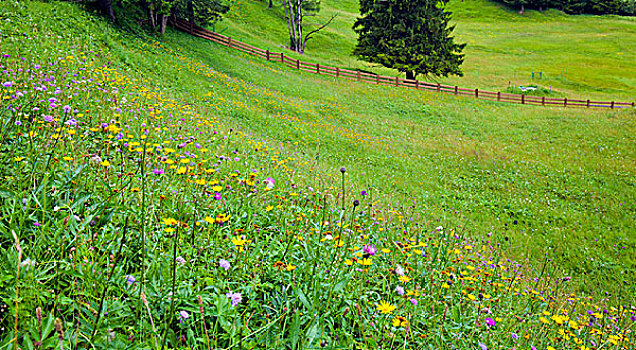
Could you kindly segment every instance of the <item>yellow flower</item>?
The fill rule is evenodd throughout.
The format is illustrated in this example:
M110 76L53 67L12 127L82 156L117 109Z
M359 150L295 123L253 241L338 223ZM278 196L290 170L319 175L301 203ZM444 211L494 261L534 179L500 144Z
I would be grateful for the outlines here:
M175 219L171 218L163 218L163 224L170 226L175 225L179 222Z
M62 159L66 161L70 161L74 159L72 158L74 157L64 156Z
M399 279L402 283L407 283L411 281L411 278L406 276L400 276Z
M268 212L272 210L273 210L274 207L270 205L266 207L266 211Z
M548 319L544 317L540 317L539 319L542 323L547 324L549 324L549 320Z
M242 237L238 236L236 237L231 239L232 243L237 246L242 246L251 241L249 241Z
M213 186L211 189L216 192L218 192L222 190L222 187L220 186Z
M377 310L384 314L388 314L394 311L396 308L395 306L388 302L386 302L382 300L379 304L376 304L377 308Z
M204 218L204 222L205 220L206 222L211 224L215 223L215 220L209 216L208 216Z
M346 265L351 266L353 265L353 261L350 259L346 259L345 262Z
M178 174L182 174L186 173L186 170L188 170L184 167L179 167L176 172Z
M368 258L364 258L361 262L360 260L360 264L364 266L370 266L372 263L372 259Z
M103 167L107 167L110 166L110 162L107 160L103 160L105 161L100 162L100 165L105 166Z
M16 156L18 157L14 157L14 161L19 162L23 160L24 158L25 157Z
M298 267L294 265L288 264L286 268L287 271L292 271Z
M476 297L474 295L470 294L467 295L468 299L472 300L470 301L475 301L476 299Z
M393 328L394 327L406 327L408 323L407 319L405 317L399 316L395 316L392 321Z
M204 179L198 179L194 181L196 182L195 183L199 185L205 185L207 181Z

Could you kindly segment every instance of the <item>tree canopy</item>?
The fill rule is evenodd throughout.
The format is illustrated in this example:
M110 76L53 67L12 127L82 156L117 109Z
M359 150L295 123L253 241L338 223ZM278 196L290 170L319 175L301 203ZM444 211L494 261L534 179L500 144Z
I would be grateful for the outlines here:
M609 14L636 15L636 0L494 0L518 9L522 12L527 8L543 10L550 8L555 8L571 14Z
M456 44L451 34L454 29L449 23L451 13L445 10L446 0L360 0L360 7L361 17L357 19L353 27L355 31L359 35L357 44L353 51L354 55L368 62L377 63L406 73L408 79L414 79L417 74L442 76L455 75L463 75L460 69L464 56L461 52L466 44Z

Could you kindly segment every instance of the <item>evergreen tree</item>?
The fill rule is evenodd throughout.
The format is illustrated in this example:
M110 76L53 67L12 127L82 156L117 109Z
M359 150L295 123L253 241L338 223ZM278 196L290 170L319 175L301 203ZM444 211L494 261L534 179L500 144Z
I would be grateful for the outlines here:
M360 0L361 17L356 20L353 28L359 36L353 54L366 61L383 65L406 73L407 79L414 79L418 74L442 76L455 75L463 76L460 68L464 56L461 52L466 44L456 44L451 34L455 26L449 26L449 22L451 13L445 10L445 6L448 0Z

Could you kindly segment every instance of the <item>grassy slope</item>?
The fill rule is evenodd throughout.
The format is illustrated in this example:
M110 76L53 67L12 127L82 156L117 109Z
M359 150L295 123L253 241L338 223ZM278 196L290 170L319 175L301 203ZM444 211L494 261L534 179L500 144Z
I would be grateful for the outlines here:
M355 175L351 180L358 188L372 187L374 192L382 195L384 203L398 203L411 198L417 206L416 215L427 220L443 219L453 226L467 226L476 237L493 231L503 240L510 238L506 248L518 257L540 258L545 252L551 252L565 273L580 276L581 288L589 292L611 280L621 280L623 271L633 277L636 261L630 251L634 250L636 225L632 219L636 214L636 151L635 147L636 123L631 111L599 111L522 107L393 88L368 86L297 73L274 63L265 63L220 46L170 31L163 40L164 44L216 70L213 81L187 71L188 65L176 64L159 56L144 57L139 50L129 48L126 38L116 32L108 45L117 59L113 64L138 72L144 80L157 81L175 93L193 102L210 92L214 93L211 102L229 128L237 123L257 137L297 149L310 160L311 168L331 175L343 164ZM296 175L317 186L310 171L299 170ZM627 251L616 246L627 246Z
M440 79L442 83L455 84L464 87L475 87L492 91L505 91L509 83L516 85L527 85L532 83L555 89L555 94L575 98L587 98L609 100L634 101L636 88L636 69L633 64L636 60L636 18L609 16L568 16L553 10L545 12L527 11L523 16L488 0L452 0L448 7L453 13L453 19L456 23L457 41L467 43L465 62L463 66L465 77ZM309 19L308 23L314 24L323 22L334 14L338 15L334 23L309 42L305 60L347 67L370 69L369 65L350 57L357 36L350 27L358 15L356 0L323 1L322 10L318 17ZM234 5L227 19L215 26L217 30L255 45L278 50L287 43L286 39L287 31L282 8L267 9L267 2L239 0ZM393 76L397 72L381 68L374 68L378 72ZM534 81L530 78L532 72L544 72L543 80L539 80L537 74Z
M113 195L102 180L120 188L123 180L117 177L120 156L112 149L90 138L65 138L56 151L54 179L70 176L72 167L86 166L77 182L57 181L43 194L29 181L38 162L29 151L41 155L36 174L50 145L45 138L37 148L24 137L12 150L33 168L3 154L3 209L12 219L1 224L6 257L1 266L13 268L17 256L8 227L18 230L26 255L39 261L38 275L24 271L20 329L38 329L31 311L44 304L88 317L77 329L89 336L103 278L98 272L108 267L108 251L115 251L125 214L137 218L149 213L148 232L154 233L147 259L153 287L148 292L158 326L166 320L172 242L159 218L169 216L189 221L220 213L233 213L229 226L202 230L195 245L183 244L178 253L190 260L205 256L189 269L180 269L179 308L198 311L193 292L205 296L206 310L222 303L228 287L247 296L240 310L281 317L302 314L303 336L313 332L313 317L294 291L268 289L267 284L303 286L324 321L338 320L345 306L363 305L362 318L353 321L353 326L375 327L370 334L383 335L392 319L374 313L379 298L401 303L399 313L412 318L413 330L423 335L438 334L427 343L432 347L476 348L478 339L492 347L513 346L508 331L529 332L529 344L567 349L574 345L557 341L557 326L548 329L538 320L539 310L563 311L562 295L552 289L556 278L573 274L574 290L591 294L612 293L611 301L633 301L636 198L635 149L636 122L632 111L594 111L523 107L421 92L348 83L291 71L275 63L267 63L170 30L159 45L146 34L121 31L67 3L14 2L0 12L3 52L27 59L25 64L59 62L52 70L62 80L64 68L82 60L80 53L102 49L97 66L108 63L124 76L111 72L130 101L123 103L121 95L92 88L72 102L85 105L88 123L108 122L118 104L157 106L165 111L162 119L149 112L128 113L121 122L132 125L126 136L141 141L142 122L149 120L164 128L152 140L175 148L186 137L194 135L211 154L186 146L208 163L216 163L216 155L236 157L241 161L224 163L213 177L234 186L233 172L256 167L260 176L275 176L277 198L263 191L258 197L223 187L224 202L192 203L184 199L201 192L189 178L177 175L159 160L163 153L152 157L153 166L167 169L156 189L149 179L146 189L135 162L136 150L125 151L127 168L138 191L120 191L116 198L131 205L116 205L122 213L91 242L92 228L80 228L64 213L78 189L93 194L90 207L77 213L87 220ZM369 275L355 275L345 292L324 298L323 280L335 283L325 262L312 254L330 246L307 234L320 218L294 201L294 195L307 195L306 185L338 198L339 167L347 166L347 202L359 197L364 206L377 201L375 218L366 222L376 245L392 249L396 254L376 256ZM416 277L425 308L409 309L411 303L393 293L397 278L386 271L407 260L392 241L405 239L403 229L429 239L425 259L447 250L431 248L450 240L448 258L439 266L428 260L410 276ZM558 297L555 303L532 302L532 328L516 321L516 316L526 317L529 301L509 290L492 288L492 276L518 274L513 262L504 269L490 261L510 257L523 263L523 288L537 288L530 278L538 276L545 252L552 258L539 292ZM100 335L115 327L120 348L141 317L141 341L153 348L150 327L143 313L135 313L124 280L129 272L140 278L137 264L132 272L118 268L111 294L123 293L122 304L109 299L112 325L103 324ZM483 305L466 296L475 287L505 302L489 304L502 319L496 333L476 326ZM454 284L448 292L438 286L449 278L432 271L469 273L464 259L476 259L478 280ZM244 256L221 235L243 228L252 242ZM305 235L308 245L295 240L290 255L275 233L288 232ZM97 151L111 153L112 169L106 171L84 156ZM276 348L286 335L285 322L259 340ZM48 295L51 281L75 282L65 286L69 299ZM13 291L15 271L5 269L1 280L9 286L0 295L8 301ZM282 274L271 266L276 259L299 266L293 274ZM269 319L231 314L259 331ZM128 255L136 257L139 229L133 222ZM214 262L229 257L235 267L229 275L219 270ZM61 202L62 211L46 211L47 202L36 203L40 196ZM438 236L435 226L453 227L458 238ZM76 260L67 259L70 247L58 243L78 241ZM28 203L7 200L5 189L24 195ZM341 342L360 337L353 328L343 328ZM290 303L283 311L268 306L283 299ZM449 304L449 328L438 330ZM252 201L281 206L270 213ZM147 192L148 208L139 205L140 189ZM295 231L298 212L310 218ZM79 258L90 259L91 269L82 269ZM226 139L229 128L246 132ZM369 200L357 195L363 188L372 194ZM370 349L381 347L373 340L363 340ZM70 164L60 160L63 154L76 157ZM219 330L221 343L233 332ZM376 225L379 217L392 218L386 225ZM105 133L87 134L107 142ZM94 252L92 245L103 245L105 253ZM31 224L38 219L45 223L41 230ZM144 87L161 92L161 97L144 91ZM327 214L330 222L338 219L337 212ZM314 280L315 265L319 267L320 280ZM76 323L66 320L67 333ZM268 229L255 231L252 222ZM28 33L30 45L24 45L24 33ZM537 269L525 264L527 256ZM593 307L584 303L576 311ZM204 252L193 247L213 247ZM180 119L167 118L168 111ZM5 315L5 325L14 319Z

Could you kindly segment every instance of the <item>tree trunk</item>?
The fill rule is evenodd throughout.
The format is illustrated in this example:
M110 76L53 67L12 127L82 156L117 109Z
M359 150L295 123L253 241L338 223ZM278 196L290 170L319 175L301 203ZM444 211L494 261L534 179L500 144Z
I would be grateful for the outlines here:
M166 29L169 16L164 14L161 14L160 17L160 32L162 36L165 32L165 28Z
M524 13L525 9L525 5L523 4L521 4L521 8L519 13L522 14Z
M192 35L195 20L194 19L194 11L193 0L189 0L188 5L188 12L190 24L190 32Z
M103 12L107 15L114 21L116 21L116 17L114 11L112 0L99 0L99 4Z
M414 71L406 71L406 79L411 80L415 80L416 75Z
M272 8L273 6L273 1L271 0L269 0L268 8Z
M156 27L156 22L154 10L152 6L150 6L149 9L149 17L151 26L154 30Z

